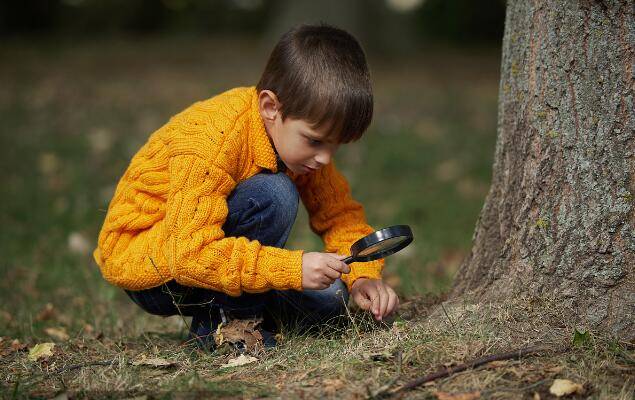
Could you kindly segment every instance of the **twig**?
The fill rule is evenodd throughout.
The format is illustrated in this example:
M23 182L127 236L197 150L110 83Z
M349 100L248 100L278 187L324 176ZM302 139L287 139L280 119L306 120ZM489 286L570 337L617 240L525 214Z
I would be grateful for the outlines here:
M541 346L533 346L531 347L523 348L508 352L490 355L478 358L466 363L449 368L443 368L434 373L429 374L411 381L402 386L387 393L389 395L393 395L408 390L412 389L427 382L429 382L452 375L453 374L464 371L471 368L475 368L491 362L512 359L517 359L528 355L545 352L549 350L554 351L552 348Z
M59 369L48 374L43 377L47 378L55 374L61 374L73 370L91 366L109 366L114 364L118 359L114 359L109 361L96 361L79 364L72 365Z
M402 371L402 351L398 350L396 354L395 353L397 368L397 374L387 383L376 390L372 392L368 386L367 389L368 397L372 399L381 398L397 381L401 377Z
M344 297L342 294L342 301L346 311L347 315L350 320L357 335L358 339L360 339L361 335L355 320L354 319L352 315L348 306L347 302L344 301Z
M54 376L58 376L66 372L86 367L95 366L110 366L116 363L118 359L117 358L107 361L95 361L72 365L61 368L50 372L37 375L33 377L28 381L28 385L32 385L39 382L50 378ZM128 361L125 363L132 365L132 362Z
M454 330L457 337L457 338L461 338L460 337L458 330L456 326L450 317L445 308L443 302L440 303L445 315L449 321Z
M174 296L171 291L167 285L167 284L162 285L166 288L172 300L173 305L175 306L183 322L189 331L190 331L190 327L180 309L179 305L176 301ZM162 280L165 279L161 274L158 269L152 258L148 256L149 259L152 265Z

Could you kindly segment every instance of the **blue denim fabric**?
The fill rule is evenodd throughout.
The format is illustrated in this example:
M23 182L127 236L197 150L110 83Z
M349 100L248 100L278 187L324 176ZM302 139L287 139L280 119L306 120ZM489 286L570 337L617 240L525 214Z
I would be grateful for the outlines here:
M348 300L348 292L344 283L339 279L328 288L323 290L272 290L262 293L244 293L236 298L221 292L201 288L184 286L173 280L161 286L141 291L126 291L133 301L146 311L152 314L165 316L181 314L192 317L190 332L198 337L208 335L213 331L220 320L220 307L229 318L245 318L265 316L263 327L268 330L275 330L277 324L289 324L301 330L306 330L343 314ZM252 240L257 240L264 245L283 248L286 242L297 214L299 199L298 192L290 178L282 172L276 174L265 172L256 175L238 185L227 199L229 213L223 228L226 236L244 236Z

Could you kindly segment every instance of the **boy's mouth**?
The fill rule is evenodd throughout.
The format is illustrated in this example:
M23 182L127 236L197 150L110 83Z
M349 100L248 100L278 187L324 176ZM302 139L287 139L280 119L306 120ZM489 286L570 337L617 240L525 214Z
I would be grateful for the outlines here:
M305 171L310 172L318 170L318 168L314 168L304 165L301 166L303 167Z

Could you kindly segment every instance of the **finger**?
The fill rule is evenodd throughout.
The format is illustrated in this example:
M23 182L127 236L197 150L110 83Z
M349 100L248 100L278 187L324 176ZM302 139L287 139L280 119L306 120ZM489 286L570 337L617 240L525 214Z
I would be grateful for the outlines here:
M379 315L380 321L387 313L388 303L390 299L390 296L388 290L384 284L380 284L380 311Z
M325 274L320 278L322 278L321 281L329 286L334 283L337 278L333 278Z
M398 296L392 291L391 291L387 309L387 314L385 315L390 315L394 313L396 311L399 300L398 301Z
M351 272L350 265L345 262L342 261L347 258L349 258L349 256L347 255L337 254L336 257L337 258L341 261L342 269L341 272L345 274L347 274Z
M323 272L323 276L327 277L333 281L337 279L341 276L340 272L336 270L329 265L326 265L323 269L322 274Z
M372 306L372 312L377 320L378 316L379 318L380 297L378 292L375 292L374 296L371 298Z
M321 279L320 279L318 283L318 290L320 290L327 289L332 283L333 282L325 278Z
M334 257L331 257L331 258L328 263L329 266L333 269L337 271L341 274L342 273L350 273L350 267L345 263Z

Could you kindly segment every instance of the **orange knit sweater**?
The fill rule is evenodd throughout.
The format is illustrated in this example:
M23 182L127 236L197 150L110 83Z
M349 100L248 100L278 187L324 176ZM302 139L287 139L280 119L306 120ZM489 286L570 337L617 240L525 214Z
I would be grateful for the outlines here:
M244 237L225 237L222 227L228 212L226 198L239 183L266 169L277 173L276 156L258 111L257 91L254 87L233 89L207 100L198 102L176 115L154 133L134 157L118 184L100 233L94 257L105 279L115 285L131 290L139 290L154 287L173 279L184 285L206 288L237 296L243 292L261 292L271 289L289 289L302 290L302 252L266 246ZM304 175L287 172L295 184L308 211L312 230L324 239L325 251L348 254L351 243L374 230L366 224L362 206L353 200L346 180L331 163L320 170ZM351 264L351 273L341 276L349 287L359 277L380 278L384 261Z

